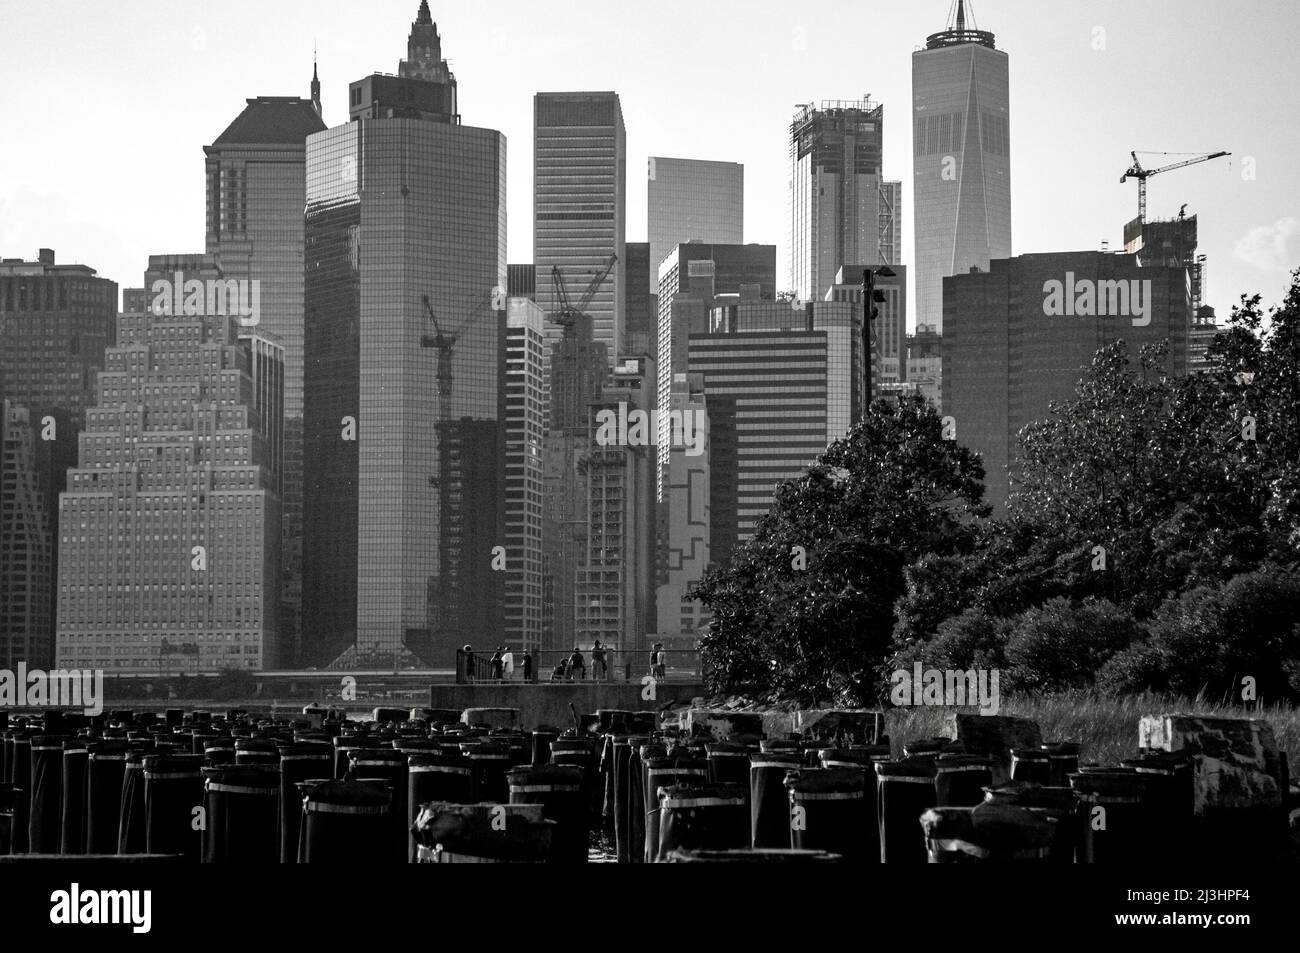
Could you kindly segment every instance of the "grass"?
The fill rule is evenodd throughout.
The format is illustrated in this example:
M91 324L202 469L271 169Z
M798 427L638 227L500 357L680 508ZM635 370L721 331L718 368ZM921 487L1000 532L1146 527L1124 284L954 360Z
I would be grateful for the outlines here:
M1176 713L1229 718L1259 718L1271 722L1279 748L1287 752L1293 775L1300 764L1300 709L1290 705L1249 707L1218 704L1202 698L1191 701L1159 695L1146 695L1117 698L1089 692L1073 692L1049 695L1032 695L1004 698L998 714L1031 719L1039 724L1043 742L1073 741L1081 744L1081 761L1114 764L1135 755L1138 745L1138 722L1143 715ZM886 709L886 727L898 755L903 740L945 735L952 711L977 712L972 708L917 707Z

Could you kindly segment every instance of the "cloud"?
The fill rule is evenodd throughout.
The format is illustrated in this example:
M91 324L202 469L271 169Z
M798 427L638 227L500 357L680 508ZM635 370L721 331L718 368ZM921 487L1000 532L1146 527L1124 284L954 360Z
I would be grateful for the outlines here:
M1234 257L1264 272L1286 272L1294 263L1294 257L1287 251L1288 240L1300 230L1300 222L1294 217L1284 217L1271 226L1258 226L1250 230L1236 243L1233 253Z

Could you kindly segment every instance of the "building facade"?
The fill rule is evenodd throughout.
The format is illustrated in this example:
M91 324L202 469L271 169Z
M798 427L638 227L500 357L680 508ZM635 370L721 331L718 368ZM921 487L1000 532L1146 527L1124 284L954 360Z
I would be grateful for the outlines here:
M996 48L994 34L967 27L963 0L959 0L955 20L947 30L928 36L925 49L912 53L915 312L917 323L944 332L943 278L968 273L972 267L987 270L992 260L1011 256L1008 56Z
M690 335L688 373L701 378L709 418L710 546L714 562L727 560L735 546L751 537L759 520L771 507L778 483L801 476L831 442L843 436L861 418L863 374L860 309L848 301L823 301L792 308L790 303L741 298L712 310L710 333Z
M78 463L60 500L57 662L60 668L103 669L112 673L169 674L273 668L283 662L276 620L281 516L274 489L270 447L256 403L250 349L239 342L237 317L216 313L201 303L173 310L160 284L146 281L154 302L144 310L123 312L118 319L117 344L108 350L96 407L89 409ZM170 277L158 281L210 282L201 271L179 271L176 258L153 258L148 275L162 273L164 260ZM138 293L126 296L135 304L145 299Z
M1034 421L1047 418L1051 401L1071 399L1083 371L1099 348L1123 338L1135 358L1142 345L1168 339L1167 373L1187 374L1192 316L1187 271L1181 267L1140 267L1134 256L1090 251L1026 255L994 261L989 271L955 276L944 280L944 301L948 320L942 341L943 415L954 417L957 441L981 454L986 472L987 500L1000 510L1011 492L1019 429Z
M13 672L21 661L34 668L48 667L53 658L54 637L53 624L54 577L53 512L47 504L48 467L42 465L40 419L34 420L26 407L4 399L0 408L0 667Z
M650 274L657 274L659 265L677 245L692 242L738 245L743 244L744 168L740 163L650 156L648 163L647 197Z
M534 95L534 207L533 242L537 300L547 314L560 310L553 280L553 269L558 269L560 281L570 302L580 303L593 278L616 255L616 264L596 290L586 310L592 317L594 340L605 345L611 368L623 345L626 293L626 134L620 100L615 92L547 92ZM547 326L548 343L559 339L562 332L558 327Z
M86 409L94 405L97 374L103 369L105 350L115 342L118 286L84 265L57 265L54 250L40 249L36 260L6 259L0 262L0 398L8 398L14 405L10 448L14 491L24 498L12 500L16 519L21 508L23 522L38 536L47 530L51 537L48 565L37 541L13 540L8 571L0 567L0 588L16 601L24 591L28 600L20 611L13 602L9 635L0 637L22 647L29 664L48 664L55 656L56 598L59 521L58 496L66 488L67 471L77 464L79 434L84 427ZM28 449L19 434L29 426L36 441ZM19 477L19 468L35 466L35 476ZM26 413L27 424L17 423L19 409ZM40 499L34 502L27 494L38 489ZM37 605L45 615L42 620L33 615ZM30 506L40 506L41 514L27 512ZM22 632L13 627L21 615Z
M688 595L691 586L701 580L711 561L710 536L710 425L702 375L674 374L669 412L689 421L699 437L695 447L682 440L672 442L664 484L665 502L661 535L664 552L656 594L658 640L671 644L680 638L698 636L710 616L702 603Z
M819 106L803 105L790 125L791 201L791 234L789 288L799 301L820 300L833 282L837 268L844 262L877 261L880 246L883 130L883 106L866 99L858 101L823 101Z
M304 632L315 664L402 666L452 664L457 646L500 640L500 574L492 572L492 551L499 543L502 435L499 420L500 302L505 289L505 138L497 131L465 126L444 117L360 119L308 137L306 149L304 453L313 463L304 481ZM447 79L414 79L406 82L447 83Z
M283 517L280 599L281 636L290 653L295 655L301 629L303 465L302 425L303 409L303 200L305 185L305 144L307 136L325 129L318 98L260 97L248 99L245 108L211 145L205 146L206 196L206 249L221 277L258 282L260 303L257 329L284 347L284 415L274 445Z
M544 343L544 316L535 303L525 297L510 298L503 337L504 358L501 418L505 429L505 533L504 634L506 643L516 650L528 649L534 652L541 648L543 625L543 523L544 451L546 432L545 378L547 365Z

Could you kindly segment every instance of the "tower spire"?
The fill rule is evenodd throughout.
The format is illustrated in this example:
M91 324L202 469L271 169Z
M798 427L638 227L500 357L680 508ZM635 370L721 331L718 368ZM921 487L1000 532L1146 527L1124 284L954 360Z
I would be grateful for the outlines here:
M428 4L428 0L421 0L416 22L420 24L432 24L431 12Z
M965 28L965 21L964 0L958 0L957 14L956 19L956 29L962 32Z
M313 75L310 86L311 98L313 106L318 115L322 115L322 108L320 90L320 83L318 75L317 62L317 53L314 44L313 59Z

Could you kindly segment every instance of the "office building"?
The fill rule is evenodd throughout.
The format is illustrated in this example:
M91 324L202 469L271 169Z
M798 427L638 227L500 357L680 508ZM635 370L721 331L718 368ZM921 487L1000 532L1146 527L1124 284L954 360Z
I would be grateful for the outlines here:
M791 236L789 286L799 301L820 300L833 282L837 268L844 262L879 261L882 176L881 170L883 107L865 98L858 101L823 101L819 106L801 105L790 126L790 166Z
M24 410L28 423L12 423L11 476L17 480L19 469L32 463L38 469L38 503L25 496L34 489L23 477L21 508L39 505L43 515L29 513L22 518L39 536L43 525L55 540L59 534L58 496L66 487L66 472L77 463L79 434L84 426L86 408L94 405L96 374L103 369L105 349L115 342L118 286L86 265L57 264L54 250L41 248L35 261L11 258L0 261L0 397L11 400L15 415ZM18 575L6 580L0 568L0 587L17 597L21 589L29 586L29 600L20 615L29 620L38 605L47 615L31 629L10 635L22 643L30 665L53 661L58 548L52 543L49 565L39 554L39 544L33 541L34 550L12 551L11 571ZM36 442L26 449L26 431L30 426Z
M943 281L946 320L942 343L942 413L955 419L957 441L982 455L988 501L1001 509L1011 490L1020 428L1047 417L1051 401L1073 399L1077 382L1099 348L1123 338L1135 360L1142 345L1168 339L1167 374L1187 373L1192 318L1188 277L1184 267L1140 267L1134 256L1088 251L1027 255L993 261L990 271L954 276Z
M912 53L913 121L913 183L916 299L913 310L918 325L933 326L939 334L944 334L943 278L968 273L972 267L987 270L992 260L1011 256L1008 56L996 48L994 34L966 26L964 0L958 0L955 18L949 28L927 37L926 48Z
M630 243L626 244L627 312L624 330L623 354L630 357L647 356L655 357L657 353L657 303L658 299L657 268L651 265L650 243Z
M460 123L457 99L457 82L442 54L441 39L426 0L422 0L408 38L407 57L399 62L397 75L376 73L349 84L349 119L413 119L438 123Z
M47 667L53 659L54 537L54 513L47 504L48 467L41 464L40 419L34 421L26 407L4 399L0 408L0 668L14 671L20 662L34 668Z
M713 562L726 561L736 545L751 537L759 520L771 507L778 483L801 476L833 440L843 437L864 413L860 308L847 301L822 301L794 307L787 301L770 302L742 295L711 310L711 332L689 335L688 374L701 376L709 421L710 545Z
M493 548L500 544L501 434L499 415L500 308L505 284L505 138L497 131L461 125L456 115L442 113L411 118L362 118L308 137L306 148L304 454L312 462L304 481L304 643L315 663L349 667L450 666L460 645L500 642L500 574L491 571ZM423 3L407 51L417 62L436 34ZM442 61L403 81L449 86L449 73Z
M658 274L657 397L658 417L656 497L663 502L663 473L668 465L669 437L667 426L673 376L687 371L687 337L692 334L709 331L709 312L717 295L739 294L744 290L750 298L772 301L775 297L776 248L772 245L732 245L686 243L680 245L660 263Z
M656 590L658 640L670 646L682 639L695 639L711 615L700 601L689 597L690 587L701 580L711 561L710 536L710 426L702 376L683 373L674 376L669 412L689 421L699 437L695 447L682 440L672 442L664 483L666 506L662 507L663 564L659 569L660 581Z
M937 406L942 406L942 338L932 326L918 325L915 332L907 337L907 361L905 381L914 386L916 392Z
M661 157L650 157L648 161L648 225L650 274L657 274L659 265L677 245L692 242L711 244L738 245L743 243L744 166L740 163Z
M610 366L614 366L623 344L626 294L626 135L620 99L615 92L547 92L534 95L534 213L533 242L537 300L547 314L560 310L553 280L553 270L558 268L561 284L570 302L580 304L594 277L617 255L617 262L597 288L585 311L592 316L594 340L605 345ZM560 339L562 331L556 326L547 325L548 344Z
M507 295L511 298L526 298L536 301L536 268L532 263L526 264L508 264L507 269Z
M303 479L303 209L306 137L327 128L320 115L319 80L313 79L313 99L290 97L260 97L248 99L245 108L212 144L204 147L207 191L206 250L222 278L257 281L259 290L259 321L248 330L268 335L284 349L284 408L273 448L283 518L281 572L279 588L281 635L289 655L296 655L301 628Z
M504 339L504 357L501 419L505 433L504 571L504 640L512 649L537 651L541 646L543 623L543 521L544 447L546 434L545 375L547 365L543 331L544 315L534 302L524 296L509 298Z
M874 303L878 314L872 323L872 375L873 389L902 382L905 374L905 349L907 316L906 299L906 266L896 265L889 269L894 272L893 276L875 275L875 289L885 297L884 301ZM824 295L824 300L853 302L861 313L864 265L846 265L838 268L833 284Z
M171 291L156 283L208 282L215 270L202 256L151 257L145 290L126 296L134 304L153 294L151 307L119 315L116 345L109 348L98 380L98 404L88 410L78 466L69 472L68 489L60 498L57 664L61 668L103 669L115 673L169 674L274 668L283 661L276 622L281 523L267 436L256 404L250 347L240 344L238 318L195 301L178 310L169 306ZM271 394L265 413L270 416L282 397Z
M627 439L603 439L601 414L630 422L633 411L649 412L654 404L655 377L652 360L643 357L624 360L615 368L602 395L590 404L590 431L583 466L586 472L587 522L584 557L575 582L575 633L578 645L598 639L612 649L639 654L648 649L647 634L653 631L654 527L653 493L654 459L651 446L633 439L630 425L626 430Z
M878 260L875 264L898 266L902 261L902 214L903 208L902 185L901 181L886 181L881 183L878 225Z

